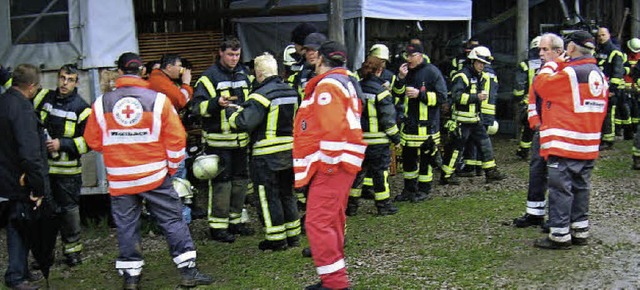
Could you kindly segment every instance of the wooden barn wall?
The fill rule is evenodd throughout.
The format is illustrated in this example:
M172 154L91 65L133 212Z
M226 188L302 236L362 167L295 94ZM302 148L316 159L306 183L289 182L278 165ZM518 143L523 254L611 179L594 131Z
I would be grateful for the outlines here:
M138 33L167 33L208 30L211 31L221 31L223 26L220 15L221 8L227 7L226 1L222 0L134 0L135 15Z

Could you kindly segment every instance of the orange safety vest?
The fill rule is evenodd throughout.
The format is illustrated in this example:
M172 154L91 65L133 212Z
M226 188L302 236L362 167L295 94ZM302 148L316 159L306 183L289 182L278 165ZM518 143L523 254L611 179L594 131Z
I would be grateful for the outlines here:
M106 93L95 101L92 107L92 113L87 122L84 137L88 145L94 150L103 153L104 161L106 168L110 194L114 196L128 194L136 194L154 189L161 185L166 177L175 173L180 163L185 156L186 134L178 115L169 100L164 94L148 89L148 83L138 77L127 75L116 79L116 90Z
M295 187L306 186L317 171L331 172L340 167L349 172L356 173L360 171L366 148L360 122L362 107L361 103L357 96L354 86L349 80L346 69L342 68L335 68L310 80L305 89L305 96L297 112L294 124L294 137L293 150L295 181Z
M556 72L557 62L546 63L534 82L534 88L543 99L542 114L543 118L540 130L540 155L546 158L551 155L573 159L588 160L593 160L598 157L601 134L601 128L607 111L608 93L608 86L605 76L597 66L595 58L589 56L574 59L569 61L564 69Z

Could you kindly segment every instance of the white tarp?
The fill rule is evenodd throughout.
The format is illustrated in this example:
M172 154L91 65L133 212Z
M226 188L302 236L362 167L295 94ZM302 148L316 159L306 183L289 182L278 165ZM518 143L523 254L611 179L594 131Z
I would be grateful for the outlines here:
M6 66L14 66L21 63L31 63L41 67L46 70L55 70L67 63L77 63L83 69L102 67L114 67L114 62L121 53L127 51L138 52L133 5L132 0L87 1L81 0L58 0L62 1L68 1L69 12L70 42L63 42L13 45L11 41L10 0L0 0L0 27L4 27L0 31L0 63Z
M471 21L472 7L472 0L414 0L410 1L388 0L343 0L343 13L345 33L345 42L350 58L348 66L356 70L365 58L365 22L367 18L398 20L456 21ZM322 31L327 31L327 14L312 14L307 15L256 17L236 18L232 19L236 24L243 51L243 61L248 62L258 53L268 50L281 54L283 48L290 43L290 33L296 25L302 22L309 22L314 24ZM264 9L269 0L240 0L231 2L230 9L234 10L247 9ZM328 0L280 0L277 7L290 7L314 5L328 5Z

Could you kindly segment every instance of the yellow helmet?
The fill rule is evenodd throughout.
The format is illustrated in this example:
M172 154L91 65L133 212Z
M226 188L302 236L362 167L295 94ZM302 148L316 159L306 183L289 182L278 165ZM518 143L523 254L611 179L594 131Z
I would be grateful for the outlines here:
M184 198L191 198L193 197L193 193L191 188L191 184L188 180L181 178L173 177L172 182L173 186L179 197Z
M389 61L389 50L387 46L383 44L375 44L370 48L369 53L369 55L372 56L388 61Z
M529 48L531 49L535 48L539 48L539 44L541 40L541 36L537 36L531 40Z
M486 64L490 64L493 59L493 58L490 51L487 47L483 46L478 46L474 48L473 48L469 54L467 59L474 59L482 62Z
M193 174L197 179L204 180L209 180L214 178L222 171L219 165L220 159L218 155L212 154L207 155L202 155L197 157L194 162L192 168Z
M640 52L640 39L634 37L627 42L627 45L630 50L635 53Z

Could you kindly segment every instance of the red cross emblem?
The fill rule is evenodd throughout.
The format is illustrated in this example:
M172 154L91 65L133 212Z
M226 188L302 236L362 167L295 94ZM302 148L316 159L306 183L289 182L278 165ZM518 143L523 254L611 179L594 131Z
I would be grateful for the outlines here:
M126 115L126 118L130 118L131 116L135 111L130 108L130 104L129 106L128 104L124 110L122 110L122 113Z

